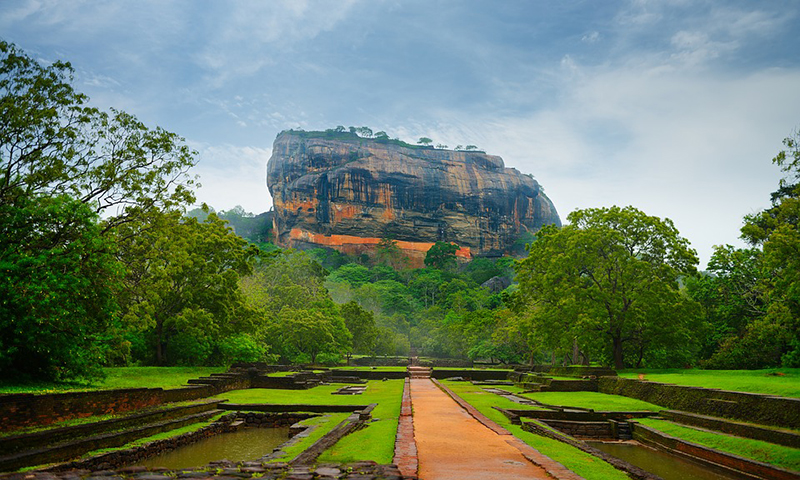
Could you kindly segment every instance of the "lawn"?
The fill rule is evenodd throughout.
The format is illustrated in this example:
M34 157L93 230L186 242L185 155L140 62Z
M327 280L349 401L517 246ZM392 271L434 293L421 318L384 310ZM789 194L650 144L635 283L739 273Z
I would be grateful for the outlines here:
M780 369L752 370L711 370L689 369L663 369L659 370L641 369L622 370L618 372L619 376L625 378L638 378L642 373L645 380L681 385L702 387L745 392L769 394L790 397L800 397L800 368L782 368Z
M158 387L167 389L180 387L186 385L187 380L225 371L225 367L117 367L113 368L104 368L106 379L89 384L83 383L69 383L35 382L27 383L13 382L5 382L0 384L0 394L27 393L56 393L60 392L134 388L154 388Z
M539 402L544 404L592 409L596 411L657 411L664 410L664 407L628 397L592 392L538 392L521 394L522 388L511 386L503 386L502 389Z
M507 429L518 438L539 451L562 464L588 480L629 480L628 476L600 459L564 443L524 431L520 426L514 425L501 413L492 407L497 406L502 408L519 408L520 406L497 395L486 392L479 387L466 382L443 381L444 384L490 419Z
M308 436L281 449L283 454L272 461L277 462L289 462L312 445L320 438L329 432L347 418L351 414L347 413L333 413L307 419L300 422L302 425L311 426L314 428Z
M323 454L319 461L328 462L351 462L363 460L371 460L381 463L390 463L393 457L395 437L402 399L403 379L382 381L371 381L367 383L367 389L362 395L331 395L341 385L321 385L308 390L290 390L258 389L240 390L228 392L217 397L227 399L234 403L312 404L347 405L364 405L372 403L378 404L372 413L374 421L368 423L367 427L347 436Z
M636 420L641 424L675 437L715 449L796 471L800 471L800 449L778 445L762 441L709 432L675 424L666 420L647 419Z
M332 367L331 370L346 370L369 371L378 371L389 372L406 371L408 367L402 366L344 366Z

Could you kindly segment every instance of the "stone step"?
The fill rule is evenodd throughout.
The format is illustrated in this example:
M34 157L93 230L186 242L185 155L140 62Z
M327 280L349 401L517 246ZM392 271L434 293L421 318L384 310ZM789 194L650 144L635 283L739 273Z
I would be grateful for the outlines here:
M148 424L217 409L220 400L205 400L185 405L166 408L149 408L134 414L100 421L65 427L57 427L30 433L0 437L0 455L8 455L19 451L40 449L47 446L63 443L71 440Z
M67 461L81 456L88 452L99 449L119 447L136 440L196 423L205 421L222 412L222 410L211 410L186 416L178 418L144 425L139 427L97 435L89 436L59 444L37 449L31 449L0 457L0 472L14 471L26 467Z

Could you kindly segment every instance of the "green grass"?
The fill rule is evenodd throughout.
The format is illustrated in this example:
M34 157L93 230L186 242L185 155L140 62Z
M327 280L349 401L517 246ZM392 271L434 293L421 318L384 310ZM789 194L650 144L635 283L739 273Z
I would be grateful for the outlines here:
M311 426L315 427L309 435L290 445L282 449L283 454L271 461L274 462L286 462L290 461L309 447L320 438L329 432L348 417L350 413L332 413L317 417L313 417L299 422L303 425Z
M756 440L709 432L679 425L664 420L648 419L636 420L642 424L669 435L691 442L747 458L774 465L791 470L800 471L800 449L793 448Z
M319 462L346 463L365 460L371 460L381 464L391 464L394 454L394 447L402 401L403 380L388 380L384 382L373 381L368 383L368 390L360 396L370 395L368 402L378 404L372 412L373 420L365 427L343 438L320 456Z
M378 403L372 414L374 421L368 423L367 427L345 437L321 456L320 461L333 462L349 462L365 460L371 460L381 463L392 463L395 437L402 399L403 379L368 382L366 391L360 395L331 395L342 385L321 385L308 390L289 390L259 389L239 390L225 393L219 397L229 399L231 403L315 404L340 405L364 405Z
M330 369L333 370L346 370L369 371L382 371L387 372L406 371L408 367L402 366L378 366L374 367L370 366L339 366Z
M782 368L780 369L752 370L711 370L689 369L639 369L623 370L618 372L619 376L625 378L638 378L638 374L644 374L644 380L690 386L696 386L710 388L793 397L800 397L800 368Z
M524 431L520 426L514 425L501 413L491 406L497 406L503 408L519 408L519 405L494 394L483 391L481 388L466 382L457 382L443 381L447 386L486 416L510 431L515 436L542 453L559 462L569 469L589 480L629 480L628 476L600 459L564 443Z
M615 395L606 394L595 392L537 392L531 393L521 394L521 396L535 400L544 404L592 409L596 411L656 411L665 410L663 407L636 399ZM516 394L521 390L517 387L501 387Z
M155 388L159 387L164 389L177 388L185 385L187 380L225 371L225 367L117 367L104 369L106 379L89 384L70 383L34 382L21 383L17 382L5 382L0 385L0 394L25 393L54 393L72 391L81 391L134 388Z

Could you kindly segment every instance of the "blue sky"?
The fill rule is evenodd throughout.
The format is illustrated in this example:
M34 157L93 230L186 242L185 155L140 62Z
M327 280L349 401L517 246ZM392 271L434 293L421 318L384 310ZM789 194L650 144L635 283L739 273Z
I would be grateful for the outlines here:
M411 142L424 135L446 145L475 144L539 180L563 217L576 208L633 205L649 214L670 218L698 251L704 266L714 245L737 242L743 215L765 208L781 174L769 161L781 149L781 140L800 126L800 2L792 1L470 1L288 0L219 2L200 1L3 0L0 4L0 35L42 61L69 60L76 69L76 86L102 108L114 107L133 113L146 123L179 133L199 152L200 199L221 210L240 205L258 214L272 206L264 178L273 140L279 131L290 128L319 129L364 124Z

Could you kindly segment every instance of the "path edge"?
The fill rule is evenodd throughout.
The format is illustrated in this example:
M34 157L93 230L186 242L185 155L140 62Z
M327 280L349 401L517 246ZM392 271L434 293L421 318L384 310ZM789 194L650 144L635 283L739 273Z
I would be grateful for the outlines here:
M505 441L510 445L517 449L524 457L532 463L542 468L551 476L558 480L585 480L585 478L570 470L560 463L545 455L513 435L510 431L501 426L484 415L471 405L442 383L435 379L430 379L433 383L451 398L474 418L485 426L499 435L510 436Z
M410 389L410 378L405 378L400 415L398 421L393 462L398 468L404 477L416 478L418 474L419 464L418 456L414 434L413 419L413 413Z

